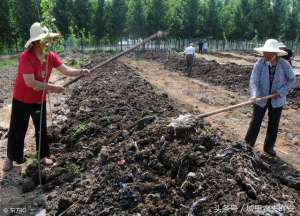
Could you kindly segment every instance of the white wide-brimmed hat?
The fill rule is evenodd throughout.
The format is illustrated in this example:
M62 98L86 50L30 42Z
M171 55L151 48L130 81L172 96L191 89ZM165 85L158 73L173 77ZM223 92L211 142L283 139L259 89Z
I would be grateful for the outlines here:
M286 48L286 46L283 42L279 42L278 45L279 48Z
M278 56L283 56L287 55L287 52L283 51L284 50L279 49L279 44L277 40L273 39L267 39L263 47L254 48L254 50L260 53L261 54L263 54L263 52L268 52L277 53Z
M50 33L47 27L43 27L40 23L37 22L33 24L32 25L30 29L30 39L26 42L25 47L26 48L28 48L32 42L40 40L47 38L54 38L59 36L59 34L57 33Z

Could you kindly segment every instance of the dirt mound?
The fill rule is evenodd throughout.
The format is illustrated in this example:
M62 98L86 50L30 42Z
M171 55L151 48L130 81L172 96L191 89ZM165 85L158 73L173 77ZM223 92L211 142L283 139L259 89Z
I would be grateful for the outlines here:
M254 58L239 56L238 55L243 55L245 54L240 53L236 53L238 54L237 56L236 54L232 53L223 53L218 52L214 53L209 53L212 55L222 58L228 58L240 60L241 59L245 60L251 63L255 63L256 62L255 58Z
M67 114L67 119L59 121L50 131L51 147L56 161L54 166L44 170L44 190L49 192L46 207L49 215L57 215L62 212L66 215L210 215L238 214L240 211L247 215L260 210L265 214L285 213L292 216L300 207L299 192L279 183L284 180L287 185L297 188L297 184L292 185L290 180L284 177L290 176L293 180L297 180L297 173L287 166L282 180L271 171L279 166L271 167L274 162L268 161L264 162L254 154L244 144L222 139L220 131L216 131L202 122L187 126L174 128L170 124L172 117L178 117L180 113L174 108L165 94L155 92L151 85L142 79L133 71L125 65L114 63L100 70L89 78L82 81L76 86L65 110L57 110L55 115ZM28 175L35 177L36 170L28 168ZM257 205L263 209L253 209ZM108 139L115 136L114 140Z
M300 80L298 80L295 88L289 93L288 98L288 105L295 109L299 109L300 107Z

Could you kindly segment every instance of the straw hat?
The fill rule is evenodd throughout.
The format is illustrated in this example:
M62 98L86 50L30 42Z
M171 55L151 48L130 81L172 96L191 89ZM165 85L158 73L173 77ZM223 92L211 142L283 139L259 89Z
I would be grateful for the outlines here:
M30 39L26 42L25 47L26 48L28 48L31 44L32 42L40 40L47 38L54 38L59 36L59 34L57 33L50 33L47 27L42 27L40 23L37 22L33 24L32 25L30 29Z
M286 45L284 43L280 42L279 41L278 47L281 48L286 48Z
M254 50L260 53L261 54L263 54L263 52L268 52L277 53L278 56L283 56L287 55L287 52L283 51L284 50L279 49L279 44L277 40L273 39L267 39L263 47L254 48Z

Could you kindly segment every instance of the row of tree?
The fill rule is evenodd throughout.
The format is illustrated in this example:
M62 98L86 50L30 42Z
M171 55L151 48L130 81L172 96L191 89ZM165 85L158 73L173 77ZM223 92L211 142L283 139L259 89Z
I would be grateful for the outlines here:
M294 0L0 0L0 48L22 45L29 36L29 28L34 21L41 21L53 30L58 30L66 40L71 34L81 38L86 37L99 41L104 39L115 40L124 37L142 38L159 30L168 30L173 37L188 38L209 38L229 40L262 40L269 37L285 40L298 40L300 33L300 0Z

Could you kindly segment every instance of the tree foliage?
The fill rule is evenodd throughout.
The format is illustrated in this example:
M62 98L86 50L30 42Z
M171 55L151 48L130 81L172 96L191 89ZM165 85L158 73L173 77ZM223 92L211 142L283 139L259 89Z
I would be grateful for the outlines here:
M70 29L72 17L72 13L71 12L70 7L72 7L72 0L55 0L55 4L53 8L53 16L55 17L55 21L54 22L58 29L60 31L64 38L66 38L68 37L70 33Z
M9 14L9 10L6 9L9 7L9 3L8 0L3 0L1 1L0 2L0 18L1 16L0 22L0 50L2 49L1 45L2 45L8 42L7 40L9 37L10 28L9 21L10 21Z
M94 22L95 30L95 36L98 40L103 37L105 33L104 29L105 25L104 18L104 6L105 0L98 0L98 1L95 18L95 24Z
M149 0L149 4L147 5L146 12L146 25L147 29L146 30L148 34L152 34L157 31L160 30L164 30L166 27L166 5L165 1L157 0Z
M159 30L168 30L173 37L194 38L192 37L204 38L246 40L263 40L267 38L276 38L282 40L290 40L297 41L300 37L300 0L295 0L0 0L0 48L22 45L28 39L30 26L37 21L41 21L52 29L59 30L65 39L69 37L71 33L75 32L77 37L93 37L98 41L104 38L112 40L128 36L138 38L147 36Z
M130 0L129 2L127 16L127 25L128 35L136 37L144 37L145 35L146 27L145 29L146 20L142 2L141 0Z
M91 18L92 7L90 2L86 0L74 0L73 6L72 9L73 21L77 35L78 36L81 38L84 36L87 36L91 27L92 27L91 24L92 16Z

